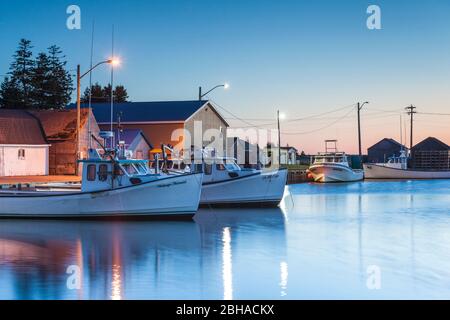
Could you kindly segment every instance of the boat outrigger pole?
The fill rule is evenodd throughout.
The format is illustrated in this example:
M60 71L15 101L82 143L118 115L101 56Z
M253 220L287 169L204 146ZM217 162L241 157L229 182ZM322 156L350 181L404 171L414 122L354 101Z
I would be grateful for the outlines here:
M107 155L111 161L113 165L113 170L112 168L111 176L112 180L111 181L111 186L113 190L114 186L115 174L115 170L117 163L117 162L114 156L111 151L111 150L106 149L106 147L93 135L91 135L92 139L98 143L103 150L106 157Z

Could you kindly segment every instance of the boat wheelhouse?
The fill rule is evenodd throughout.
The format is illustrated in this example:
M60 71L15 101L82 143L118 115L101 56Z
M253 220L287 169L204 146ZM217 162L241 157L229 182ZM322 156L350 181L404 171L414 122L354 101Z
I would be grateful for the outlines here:
M327 183L332 182L351 182L363 180L364 176L363 170L355 170L350 167L347 155L343 152L337 152L337 140L325 140L326 149L325 153L319 153L315 158L313 163L307 171L311 175L315 182ZM334 144L334 147L329 148L329 144Z

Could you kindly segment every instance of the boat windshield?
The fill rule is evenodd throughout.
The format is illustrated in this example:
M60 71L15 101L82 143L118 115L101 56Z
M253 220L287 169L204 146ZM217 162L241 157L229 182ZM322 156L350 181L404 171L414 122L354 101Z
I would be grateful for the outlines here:
M133 164L129 163L127 164L123 164L121 165L125 172L129 175L138 175L139 172Z
M134 163L135 168L136 168L139 173L139 175L144 175L148 174L147 166L143 163L139 162L140 163Z
M219 170L235 171L239 171L241 170L239 166L237 164L235 160L229 159L223 159L225 160L220 160L216 161L216 165L221 168L223 168Z
M235 161L228 160L225 162L225 166L228 171L240 171L240 167L237 165Z
M326 163L341 163L346 162L346 159L342 156L317 156L315 159L315 163L319 164Z

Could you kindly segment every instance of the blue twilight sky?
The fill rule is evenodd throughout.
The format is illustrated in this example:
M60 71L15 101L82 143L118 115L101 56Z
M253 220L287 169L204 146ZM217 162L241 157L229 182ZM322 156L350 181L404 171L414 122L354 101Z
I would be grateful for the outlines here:
M400 109L412 103L424 112L449 113L450 83L450 2L445 0L412 1L396 0L351 1L199 0L134 0L122 1L0 0L0 75L6 74L14 51L21 37L32 40L36 53L55 43L63 48L72 70L78 62L85 68L89 65L91 26L95 18L95 61L110 57L112 23L116 31L116 52L123 63L116 73L115 81L126 86L133 101L196 99L199 84L207 88L227 81L231 86L229 91L216 90L210 97L220 105L241 118L250 119L245 123L230 119L233 126L272 123L277 109L282 110L288 120L325 112L361 101L371 101L363 114L364 149L384 136L400 139ZM322 149L324 138L339 138L341 149L351 152L357 151L356 122L353 114L333 125L334 121L346 115L346 109L321 118L283 124L283 141L312 153ZM417 115L416 141L431 135L450 143L449 116ZM82 30L69 31L66 27L66 9L71 3L81 7ZM380 5L382 14L382 30L367 30L367 7L372 4ZM94 72L94 80L107 84L109 74L106 67ZM387 113L379 110L393 110L399 113Z

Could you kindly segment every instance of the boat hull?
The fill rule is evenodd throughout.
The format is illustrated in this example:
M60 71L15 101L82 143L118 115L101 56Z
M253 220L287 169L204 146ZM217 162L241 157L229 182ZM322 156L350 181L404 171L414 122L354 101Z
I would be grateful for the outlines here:
M283 197L287 180L287 170L283 170L274 171L265 173L261 172L250 175L224 181L211 182L203 184L202 190L201 201L201 206L237 206L241 207L256 206L268 206L273 207L278 206Z
M55 192L49 193L0 193L0 217L65 218L89 218L133 216L166 216L193 215L198 209L201 192L202 174L190 174L186 175L173 176L137 185L98 192L59 193Z
M354 170L348 167L337 165L331 165L314 165L310 167L308 171L312 176L315 182L324 183L350 182L360 181L364 179L364 172L361 170Z
M429 171L407 170L387 167L382 165L370 164L364 164L365 179L450 179L450 171Z

